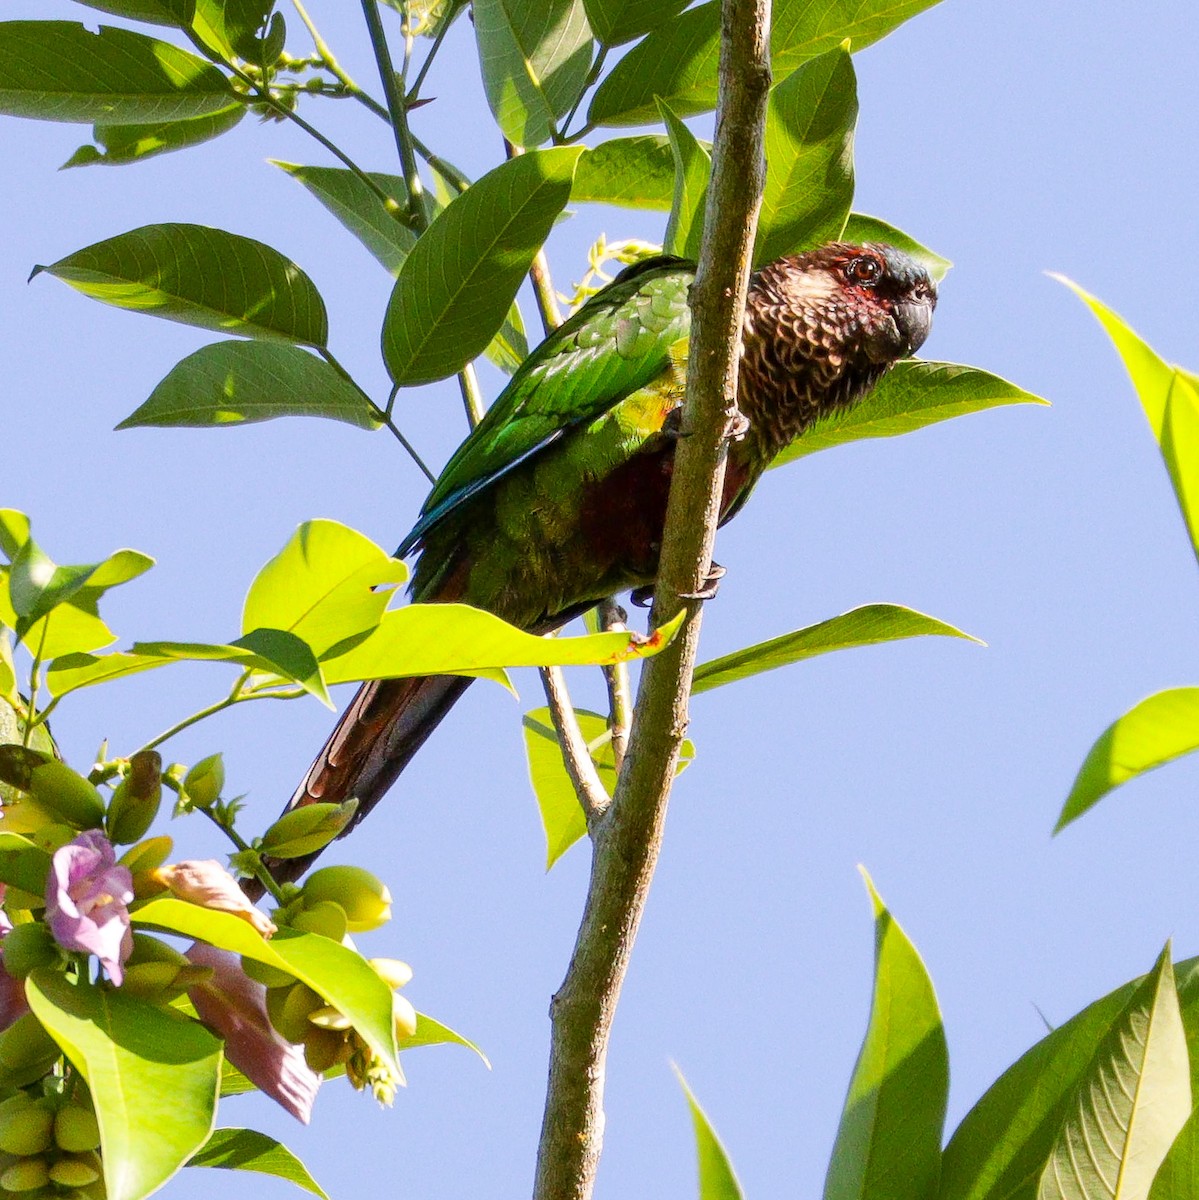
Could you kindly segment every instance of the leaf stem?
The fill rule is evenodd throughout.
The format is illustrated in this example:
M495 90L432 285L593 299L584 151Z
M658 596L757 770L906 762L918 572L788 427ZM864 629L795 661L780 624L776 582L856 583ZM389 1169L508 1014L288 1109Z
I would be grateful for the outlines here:
M395 423L391 415L396 393L394 388L385 408L381 408L356 381L328 349L317 346L316 351L339 375L365 398L376 418L393 434L421 471L431 483L436 481L436 477L415 448Z
M254 876L277 903L284 904L285 898L282 889L270 874L257 853L237 832L233 825L222 820L209 809L198 809L224 833L243 856L243 860L251 864Z
M597 81L604 65L608 50L608 46L601 42L599 46L599 50L583 82L575 101L562 122L562 134L558 140L572 140L581 136L586 130L586 126L578 134L568 135L566 131L577 112L587 92Z
M41 669L51 613L47 613L43 620L41 633L37 650L33 655L29 679L29 696L26 708L26 718L23 724L22 746L27 749L33 730L39 722L37 711L37 699L41 684Z
M420 91L434 59L444 40L452 22L444 19L435 36L429 51L424 60L411 87L407 93L406 102L410 107L419 97Z
M408 209L410 225L420 234L428 225L422 200L423 188L416 165L414 149L408 125L406 104L401 85L395 72L376 0L361 0L362 6L382 84L408 195Z

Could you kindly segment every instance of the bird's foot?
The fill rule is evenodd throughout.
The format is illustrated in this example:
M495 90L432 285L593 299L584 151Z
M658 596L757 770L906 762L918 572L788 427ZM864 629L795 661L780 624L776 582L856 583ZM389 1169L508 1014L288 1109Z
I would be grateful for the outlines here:
M717 594L720 580L727 574L726 568L717 563L713 562L707 575L700 589L694 592L680 594L680 599L689 600L708 600L714 598Z
M651 607L654 596L654 585L644 585L633 589L630 593L630 602L635 606L641 608L647 608Z
M741 411L735 409L729 418L724 435L726 440L737 441L743 438L748 432L750 428L750 421Z

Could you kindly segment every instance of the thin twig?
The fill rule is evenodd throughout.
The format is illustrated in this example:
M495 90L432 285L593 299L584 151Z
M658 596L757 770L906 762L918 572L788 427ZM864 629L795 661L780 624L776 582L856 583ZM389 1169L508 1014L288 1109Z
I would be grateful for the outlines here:
M571 141L575 135L569 135L567 131L570 124L579 108L586 93L598 79L604 65L609 47L602 43L574 102L561 124L562 138Z
M408 91L406 98L409 106L419 98L420 91L434 59L444 40L452 22L448 20L443 20L436 33L432 44L423 62L411 87Z
M700 589L710 569L712 543L720 505L729 420L736 410L737 350L763 179L762 137L770 75L768 53L769 0L723 0L718 120L700 263L692 293L693 318L683 425L689 432L676 449L652 618L657 625L685 606L689 616L670 647L645 662L626 762L609 809L598 825L586 906L567 977L553 1000L550 1075L533 1200L586 1200L591 1196L602 1142L604 1072L611 1024L660 849L667 801L688 719L688 702L698 633L700 603L679 597Z
M467 418L472 429L477 426L485 414L485 408L473 363L467 363L457 376Z
M609 720L615 769L619 775L623 767L632 719L632 695L628 663L624 661L604 666L603 670L609 698ZM628 615L610 596L598 606L599 625L606 632L627 632L626 620Z
M584 812L589 830L593 828L608 806L610 798L602 782L581 731L567 689L564 673L560 666L545 667L540 672L553 726L556 732L565 767Z

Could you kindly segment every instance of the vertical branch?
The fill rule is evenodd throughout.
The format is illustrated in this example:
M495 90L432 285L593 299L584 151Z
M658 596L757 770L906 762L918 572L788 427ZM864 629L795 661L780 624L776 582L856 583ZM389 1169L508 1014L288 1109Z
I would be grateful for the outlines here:
M609 719L615 768L618 774L622 771L632 719L632 696L628 663L621 662L603 667L609 700ZM601 629L610 632L627 632L627 613L610 597L597 606Z
M699 267L692 293L693 318L683 425L690 435L678 441L655 597L654 620L659 624L686 605L689 617L671 646L645 663L626 761L612 803L597 827L586 907L566 979L553 1000L550 1072L534 1193L535 1200L586 1200L592 1193L602 1141L604 1072L611 1024L659 852L669 792L688 719L688 704L699 626L699 603L679 598L701 590L708 574L722 490L727 430L736 413L737 354L763 179L762 140L769 83L769 0L722 0L722 30L717 128Z

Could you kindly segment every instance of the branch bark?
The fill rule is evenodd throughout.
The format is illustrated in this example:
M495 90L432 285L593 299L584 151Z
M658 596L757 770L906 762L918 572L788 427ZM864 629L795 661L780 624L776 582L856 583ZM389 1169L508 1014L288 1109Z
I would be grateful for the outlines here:
M769 0L723 0L719 98L712 171L699 264L691 299L693 314L683 426L691 436L680 439L676 453L653 612L655 625L687 606L690 615L672 645L644 665L627 757L611 805L595 829L592 868L584 915L566 978L553 1000L549 1082L533 1200L587 1200L592 1194L602 1142L605 1062L612 1021L660 848L669 793L688 720L688 704L700 622L700 603L679 598L701 590L709 571L722 490L728 429L735 416L738 349L764 173L762 142L769 83Z
M553 726L556 733L565 767L586 818L588 830L592 830L611 802L593 761L575 715L561 666L543 667L540 672Z

